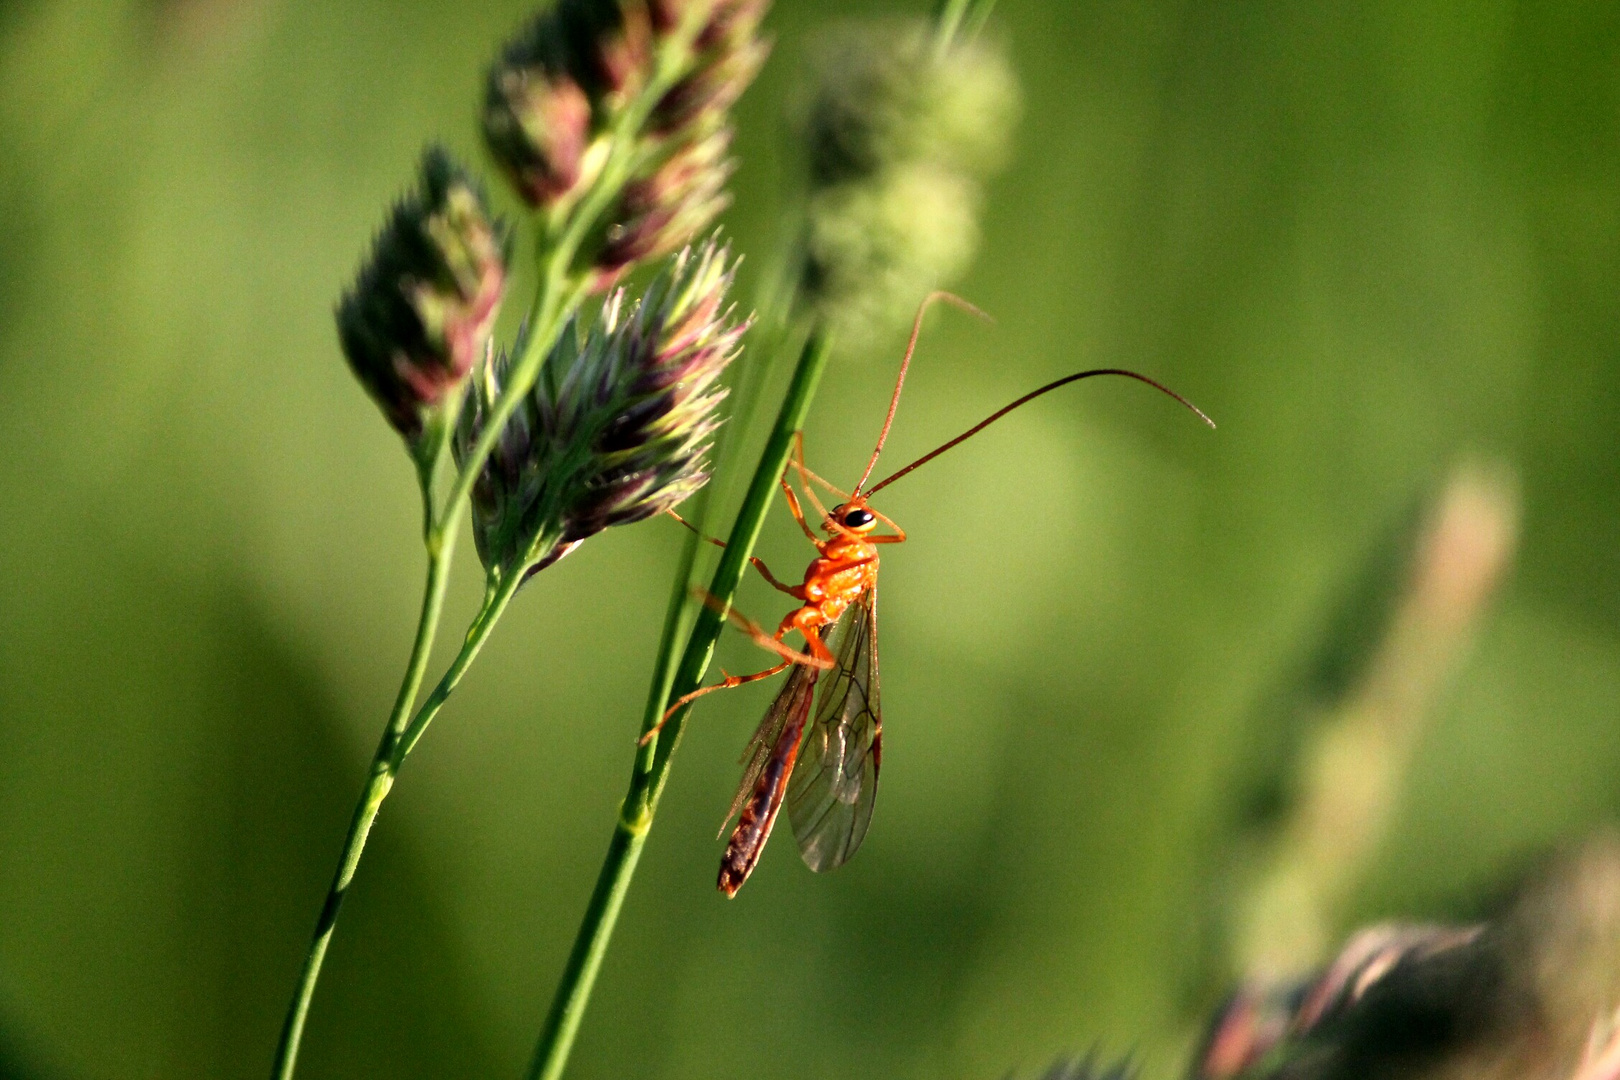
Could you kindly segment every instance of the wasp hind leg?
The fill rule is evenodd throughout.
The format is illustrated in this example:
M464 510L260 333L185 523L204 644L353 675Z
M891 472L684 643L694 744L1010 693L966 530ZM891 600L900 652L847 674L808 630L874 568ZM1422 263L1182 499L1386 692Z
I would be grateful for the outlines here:
M813 629L804 634L811 650L808 654L795 651L781 640L789 629L799 628L799 611L784 619L775 636L769 634L756 622L734 609L726 610L727 617L762 647L782 657L779 663L761 671L741 676L727 675L718 683L696 689L682 696L669 706L659 721L638 739L638 745L645 745L656 737L674 714L698 698L717 691L733 688L776 675L796 663L827 670L837 663ZM705 590L695 589L707 606L720 611L725 607L720 600Z
M794 661L785 659L765 670L742 676L726 675L720 682L699 688L679 698L666 711L659 721L640 738L638 745L645 745L657 736L668 721L680 710L702 696L718 691L730 689L773 676L790 667Z

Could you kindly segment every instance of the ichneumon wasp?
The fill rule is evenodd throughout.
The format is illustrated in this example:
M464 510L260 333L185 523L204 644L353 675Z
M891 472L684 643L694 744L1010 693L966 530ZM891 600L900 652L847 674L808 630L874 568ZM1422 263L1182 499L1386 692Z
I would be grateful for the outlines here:
M846 494L807 468L800 437L789 465L797 472L805 499L819 515L824 539L811 528L797 493L784 475L780 481L789 510L817 552L798 585L783 584L758 557L749 560L770 585L801 603L783 618L774 634L732 609L727 616L780 661L769 668L746 675L731 675L677 699L643 741L650 740L671 716L701 696L792 671L749 743L744 774L725 821L738 817L722 859L718 888L733 897L755 867L784 801L802 857L811 870L827 871L847 861L863 841L871 818L881 761L882 726L877 643L878 546L905 542L905 531L869 504L871 496L1029 402L1070 383L1106 374L1132 378L1167 394L1214 428L1210 418L1181 396L1149 377L1124 369L1094 369L1067 375L1029 392L884 479L867 487L892 425L927 307L940 299L983 317L978 308L949 293L935 292L919 308L875 448L857 485ZM805 652L794 650L784 640L791 630L803 637ZM815 493L818 486L840 501L828 510Z

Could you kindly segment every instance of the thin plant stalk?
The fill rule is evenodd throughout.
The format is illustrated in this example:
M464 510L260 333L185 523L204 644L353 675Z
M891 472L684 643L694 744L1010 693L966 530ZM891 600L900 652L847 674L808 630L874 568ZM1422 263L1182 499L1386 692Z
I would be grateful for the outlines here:
M427 581L415 641L400 691L368 771L368 779L353 814L336 871L324 901L278 1043L271 1080L292 1080L305 1022L343 899L356 871L372 827L400 766L469 666L517 586L519 575L491 594L470 629L463 648L420 712L413 719L411 710L422 683L441 616L458 529L467 502L466 494L494 443L492 438L484 440L457 478L442 515L435 510L428 472L423 470L424 542L428 555ZM530 340L536 347L525 385L511 384L497 407L508 417L526 391L565 320L584 298L584 290L574 282L565 301L553 299L560 289L542 288L534 306L544 322ZM567 261L548 260L548 285L566 277L555 269ZM500 425L491 423L486 434L498 433ZM490 601L499 594L500 603L492 607Z
M486 592L485 602L470 627L460 651L415 715L399 740L391 764L396 771L414 748L473 662L522 582L523 573L513 573Z
M649 831L690 706L672 716L656 740L638 748L631 777L598 878L563 972L526 1076L530 1080L560 1080ZM740 582L787 463L795 433L801 429L830 352L828 335L817 330L807 338L777 418L708 589L724 605L728 605ZM696 688L705 674L725 617L706 605L699 612L677 666L676 645L692 604L686 587L698 538L690 537L668 613L642 728L643 734L654 729L670 699Z
M565 220L546 222L541 249L542 280L530 308L531 332L480 438L456 476L440 512L434 506L431 464L419 468L424 504L424 541L429 561L422 610L408 668L346 835L343 851L316 926L284 1024L272 1072L273 1080L291 1080L310 1004L343 899L357 869L370 830L402 764L471 663L522 579L520 574L491 590L455 661L415 717L410 714L422 682L440 619L456 537L469 502L468 495L507 421L533 385L562 328L589 295L588 272L570 272L570 266L589 229L608 208L637 163L636 135L657 103L683 74L683 57L700 24L693 20L660 54L653 78L616 121L608 160L590 191Z
M407 668L385 729L368 771L368 779L350 821L339 863L320 912L315 929L281 1033L272 1072L273 1080L291 1080L309 1008L341 905L354 876L371 826L392 784L397 765L395 757L422 682L441 618L455 542L455 532L439 538L432 494L431 469L420 470L424 515L424 531L428 560L422 605Z
M707 591L728 608L743 577L792 450L795 436L801 431L832 347L829 333L818 327L807 339L772 430ZM706 672L727 616L706 605L701 608L668 698L678 698L699 687ZM691 708L689 704L669 719L653 746L655 751L644 791L631 790L655 807L667 780L671 756L677 746ZM666 702L661 701L644 716L643 733L651 730L661 718Z
M688 587L698 539L690 536L669 606L642 727L644 736L658 724L668 701L698 688L707 670L731 600L743 575L786 466L795 433L801 429L831 348L826 326L816 326L806 339L790 384L707 591L719 602L699 609L694 621ZM603 864L572 947L526 1075L527 1080L561 1080L621 908L652 824L691 706L672 715L655 740L640 746ZM942 55L956 40L977 35L993 8L996 0L939 0L935 18L937 48ZM686 624L693 626L683 650L677 646Z
M419 688L432 636L442 605L449 556L447 552L430 566L429 594L424 603L423 630L419 630L418 642L427 641L420 662L413 651L411 671L395 713L373 759L367 784L350 824L339 869L330 888L280 1045L273 1075L277 1080L291 1079L310 1001L341 903L357 867L371 827L399 769L471 665L521 583L521 574L514 574L488 591L458 654L420 708L411 717L406 689L412 699Z
M959 37L971 38L977 35L994 8L996 0L939 0L935 16L935 38L937 51L942 54Z

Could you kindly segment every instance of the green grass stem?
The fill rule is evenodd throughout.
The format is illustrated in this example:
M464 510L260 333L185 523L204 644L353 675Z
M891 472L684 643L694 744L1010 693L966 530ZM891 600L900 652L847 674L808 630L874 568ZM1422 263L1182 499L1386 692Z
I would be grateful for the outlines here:
M371 828L397 769L396 752L406 733L413 706L423 680L441 618L453 555L455 533L448 534L441 543L436 540L430 468L421 473L428 557L423 599L409 660L388 721L368 771L367 781L351 818L339 863L325 898L277 1046L272 1072L273 1080L289 1080L293 1075L310 1005L344 897L351 884Z
M673 715L656 740L637 748L633 770L598 878L561 977L526 1076L530 1080L560 1080L564 1070L654 816L690 707ZM813 332L805 343L772 430L708 589L721 602L729 604L740 582L787 463L795 433L802 427L829 354L829 340L823 332ZM700 608L684 650L678 650L679 637L692 606L688 584L697 538L690 537L665 620L664 632L641 731L645 734L657 724L669 700L694 690L705 677L725 616L706 606Z
M542 225L546 234L540 246L541 282L529 311L530 332L474 449L453 479L441 510L435 510L431 479L445 444L441 443L431 460L417 462L424 500L424 539L429 561L423 606L407 671L347 832L340 862L324 902L278 1044L272 1072L272 1080L292 1080L308 1011L342 902L357 869L368 835L398 770L467 670L522 579L520 574L492 589L455 660L415 716L410 712L422 682L441 615L456 536L468 505L470 490L512 413L532 386L563 327L589 295L588 273L570 270L583 239L612 202L638 164L640 131L659 100L687 71L692 63L691 42L701 23L695 10L685 26L661 48L652 80L616 120L610 155L593 187L564 220Z

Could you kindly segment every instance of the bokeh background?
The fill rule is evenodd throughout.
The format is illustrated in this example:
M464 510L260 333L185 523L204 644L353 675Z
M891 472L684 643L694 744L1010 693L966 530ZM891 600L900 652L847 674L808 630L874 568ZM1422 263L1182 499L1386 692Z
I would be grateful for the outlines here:
M1588 0L1407 0L1353 4L1002 1L995 18L1025 89L1015 160L989 191L981 259L960 290L998 317L993 328L948 315L926 336L891 447L905 461L1037 383L1081 366L1125 364L1165 378L1221 421L1213 434L1141 387L1095 382L1044 401L888 492L882 505L915 539L885 558L882 634L889 761L874 829L856 861L826 878L805 871L783 835L735 903L714 892L718 825L766 687L706 702L688 735L574 1059L572 1077L990 1078L1090 1046L1138 1051L1154 1076L1172 1073L1198 985L1208 885L1235 799L1298 672L1308 669L1414 504L1461 460L1515 477L1523 512L1519 557L1439 699L1339 929L1382 915L1455 916L1529 854L1620 809L1620 6ZM38 1078L261 1077L367 759L409 645L421 575L414 483L397 440L343 368L329 311L424 140L437 135L476 160L473 116L481 67L529 6L514 0L3 0L0 10L0 665L0 1075ZM517 1076L543 1015L621 797L680 530L656 522L603 535L528 587L394 791L341 924L309 1029L303 1077ZM775 57L740 108L742 165L727 228L745 253L776 243L789 163L781 121L810 32L834 18L920 12L918 3L777 0ZM855 476L881 415L896 349L834 362L807 434L812 465L835 479ZM454 643L480 589L467 544L442 642ZM761 551L780 570L807 558L786 514L774 515ZM735 670L758 659L748 643L728 639L720 659ZM756 582L741 604L774 619L778 600Z

